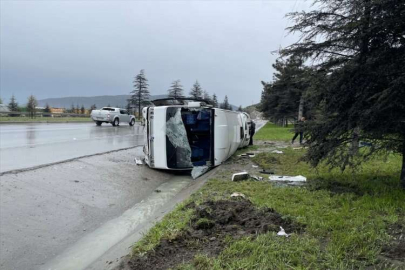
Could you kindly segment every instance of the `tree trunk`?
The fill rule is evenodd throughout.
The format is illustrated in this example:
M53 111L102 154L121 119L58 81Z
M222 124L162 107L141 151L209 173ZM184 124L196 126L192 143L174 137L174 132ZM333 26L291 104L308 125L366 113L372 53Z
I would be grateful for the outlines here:
M403 189L405 189L405 137L403 142L402 149L402 169L400 178L400 182Z
M304 99L303 95L301 95L299 104L298 113L298 120L299 120L303 117L304 103Z
M357 126L356 128L354 128L352 136L351 154L352 155L357 155L359 147L359 138L360 130Z
M138 99L138 116L135 118L140 119L141 119L141 106L142 90L142 85L140 85Z

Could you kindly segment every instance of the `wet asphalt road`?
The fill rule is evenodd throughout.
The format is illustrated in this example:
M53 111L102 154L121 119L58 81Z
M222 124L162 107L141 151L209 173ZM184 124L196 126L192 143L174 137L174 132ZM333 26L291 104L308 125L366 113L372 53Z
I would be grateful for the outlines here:
M143 144L143 140L142 127L138 125L131 127L127 124L122 124L118 127L113 127L108 124L98 127L93 123L63 123L39 124L0 124L0 172L3 172L39 166L46 164L58 162L83 156L136 146Z
M152 170L145 166L136 166L133 158L142 155L142 146L131 149L93 156L15 174L3 174L0 179L0 269L15 270L45 269L74 270L84 269L105 252L135 230L139 224L161 209L169 199L177 196L176 194L191 182L189 176L175 176L167 172ZM159 193L154 191L159 188Z

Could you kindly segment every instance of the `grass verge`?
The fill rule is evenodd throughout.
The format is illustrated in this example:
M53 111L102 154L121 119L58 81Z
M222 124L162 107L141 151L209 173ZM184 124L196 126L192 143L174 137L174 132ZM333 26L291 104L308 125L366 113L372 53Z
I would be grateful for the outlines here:
M281 127L269 122L254 135L255 140L262 140L283 141L291 141L292 138L294 134L292 131L293 130L293 126L287 127Z
M264 148L265 152L256 155L252 160L263 168L274 170L276 174L293 175L301 174L308 178L307 186L299 187L282 186L267 182L244 181L240 182L212 179L201 189L154 227L142 240L134 246L133 255L145 254L154 249L161 239L173 239L183 230L189 226L194 214L186 205L191 202L198 205L209 200L229 199L231 194L235 192L243 193L257 208L269 207L283 215L283 218L292 220L305 228L302 234L294 234L288 238L279 237L273 232L262 234L255 238L229 239L225 248L217 257L209 257L200 253L191 261L178 266L179 269L380 269L405 269L405 260L392 260L385 252L393 237L390 230L393 226L405 228L405 192L401 190L398 182L401 165L401 156L391 155L384 159L376 157L363 165L356 172L348 171L329 170L322 166L314 170L300 160L305 150L283 149L284 154L271 154L268 148ZM221 173L231 175L224 165ZM286 129L274 133L285 134ZM259 150L256 145L252 150Z

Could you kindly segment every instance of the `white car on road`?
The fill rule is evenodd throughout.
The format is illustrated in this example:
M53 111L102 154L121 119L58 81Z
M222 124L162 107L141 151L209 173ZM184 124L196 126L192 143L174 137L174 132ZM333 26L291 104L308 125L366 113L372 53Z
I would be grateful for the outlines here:
M108 107L104 107L99 110L92 110L91 115L92 120L96 123L97 126L101 126L103 122L104 123L110 123L114 126L118 126L121 122L125 122L132 126L135 124L135 119L134 115L130 115L128 111L124 109L118 108Z

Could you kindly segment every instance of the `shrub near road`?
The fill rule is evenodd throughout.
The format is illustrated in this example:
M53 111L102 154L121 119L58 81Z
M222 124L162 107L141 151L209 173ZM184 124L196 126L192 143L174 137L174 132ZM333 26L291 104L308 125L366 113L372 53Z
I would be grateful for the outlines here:
M272 145L259 143L251 150L259 152L253 161L235 157L229 162L220 167L219 172L200 190L159 223L138 243L134 247L132 256L125 266L134 269L163 269L167 268L190 269L385 269L405 269L405 192L401 190L397 180L400 173L401 156L391 155L384 159L377 157L364 164L355 174L349 171L343 173L320 166L316 171L300 160L305 150L294 150L290 147L282 149L285 154L274 154L270 153L276 146L280 147L285 143L276 142ZM253 162L264 168L274 170L276 174L294 175L301 174L308 177L307 185L299 187L279 185L273 183L252 181L234 182L229 180L232 173L245 169L258 174L258 169L251 168ZM287 127L276 131L282 141L291 136ZM256 135L262 139L273 131L270 124ZM278 226L283 226L290 237L277 236ZM246 198L231 198L230 195L235 192L243 193Z

